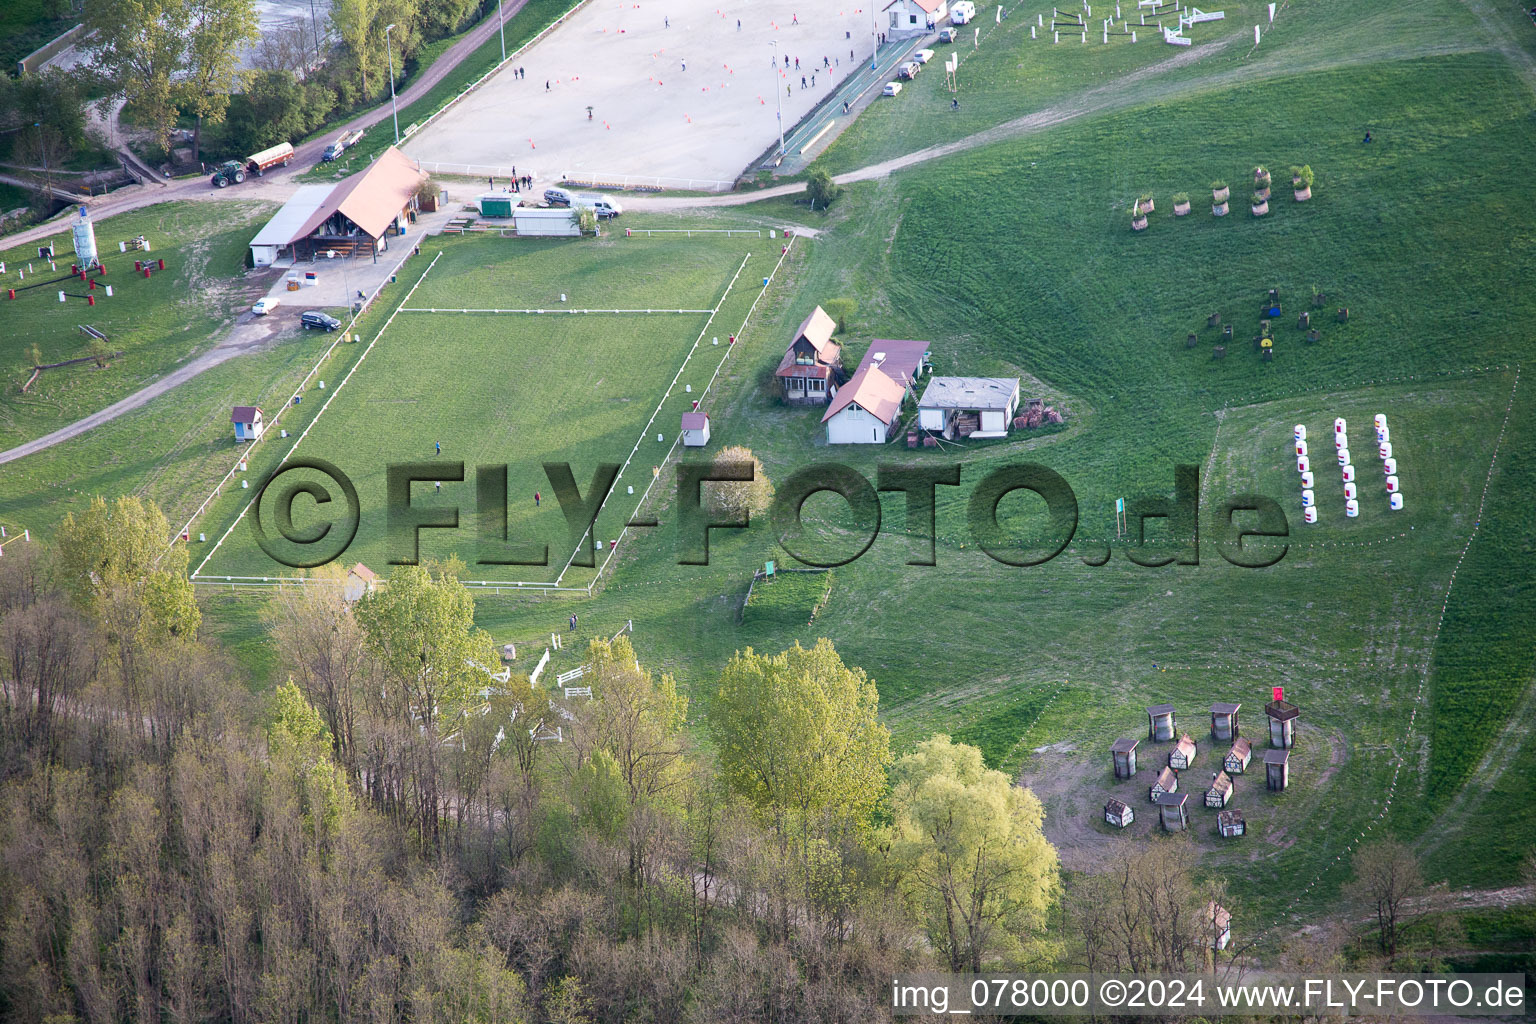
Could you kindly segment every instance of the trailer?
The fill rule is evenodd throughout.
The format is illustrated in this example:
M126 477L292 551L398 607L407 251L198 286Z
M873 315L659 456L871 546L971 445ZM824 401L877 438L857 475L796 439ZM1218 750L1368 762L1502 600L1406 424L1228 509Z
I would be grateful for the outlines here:
M284 142L247 157L246 162L246 171L261 176L266 170L279 165L284 166L288 165L294 155L294 148L290 143Z

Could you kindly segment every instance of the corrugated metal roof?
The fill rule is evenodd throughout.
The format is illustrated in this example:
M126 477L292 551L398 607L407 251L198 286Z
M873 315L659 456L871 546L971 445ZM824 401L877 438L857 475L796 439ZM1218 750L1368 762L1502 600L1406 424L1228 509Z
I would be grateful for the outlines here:
M309 218L326 201L334 186L322 185L303 185L261 229L249 244L253 246L285 246L301 235L297 233Z
M931 378L919 402L919 408L1006 410L1017 401L1019 390L1019 378L955 377L946 376Z

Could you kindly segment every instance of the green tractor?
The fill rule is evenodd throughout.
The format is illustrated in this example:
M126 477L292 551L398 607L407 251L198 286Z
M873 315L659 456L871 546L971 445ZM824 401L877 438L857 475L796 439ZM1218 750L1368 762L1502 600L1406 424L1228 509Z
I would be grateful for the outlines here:
M212 176L211 181L212 185L219 188L223 188L231 184L243 183L246 177L244 164L239 161L226 161L218 167Z

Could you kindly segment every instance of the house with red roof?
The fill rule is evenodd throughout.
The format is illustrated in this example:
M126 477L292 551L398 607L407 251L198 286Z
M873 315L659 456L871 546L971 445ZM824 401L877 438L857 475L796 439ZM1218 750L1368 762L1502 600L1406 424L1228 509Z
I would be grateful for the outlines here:
M835 321L818 305L802 323L775 372L776 378L780 381L784 402L796 405L825 405L830 401L846 378L843 372L841 346L831 339L836 329Z
M877 339L870 346L854 375L836 394L823 417L829 444L875 444L887 442L898 428L903 402L929 364L929 344L921 341Z

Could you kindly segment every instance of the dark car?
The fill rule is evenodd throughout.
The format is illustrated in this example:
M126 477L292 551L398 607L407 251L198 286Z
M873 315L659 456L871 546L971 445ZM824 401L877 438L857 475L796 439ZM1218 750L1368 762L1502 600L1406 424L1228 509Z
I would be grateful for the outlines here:
M338 319L320 311L310 310L302 313L300 318L301 326L305 329L319 328L328 331L333 331L342 327L342 322Z

